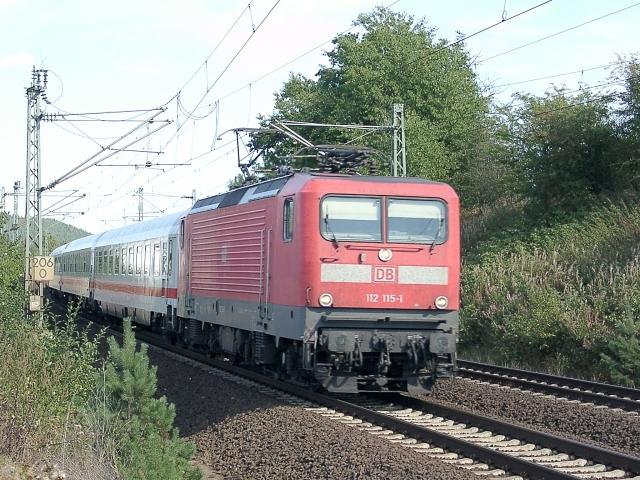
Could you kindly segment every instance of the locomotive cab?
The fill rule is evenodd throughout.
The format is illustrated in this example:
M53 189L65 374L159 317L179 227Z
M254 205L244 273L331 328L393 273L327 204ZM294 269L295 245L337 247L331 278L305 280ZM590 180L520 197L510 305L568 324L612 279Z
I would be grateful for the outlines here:
M459 224L457 195L448 185L416 179L389 179L365 182L363 177L336 177L333 182L309 182L309 188L301 193L301 209L306 212L303 229L308 233L305 246L306 322L302 352L303 364L328 391L353 393L367 391L430 391L435 378L452 376L454 367L459 303ZM321 191L313 187L315 183L322 186Z

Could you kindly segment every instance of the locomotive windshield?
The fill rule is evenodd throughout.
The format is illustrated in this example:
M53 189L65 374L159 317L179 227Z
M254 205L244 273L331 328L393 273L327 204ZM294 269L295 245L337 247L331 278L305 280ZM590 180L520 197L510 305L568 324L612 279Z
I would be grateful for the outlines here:
M328 196L323 199L321 206L321 232L324 238L331 241L350 240L369 242L382 242L382 198L370 197L354 197ZM446 207L443 201L428 199L388 198L386 202L386 241L398 243L434 244L443 242L446 236Z
M322 203L321 212L322 217L321 226L322 235L329 240L381 241L382 234L381 215L381 199L365 197L344 197L332 196L324 199Z
M387 209L388 241L402 243L440 243L446 235L446 208L443 202L432 200L402 199L393 198L388 200Z

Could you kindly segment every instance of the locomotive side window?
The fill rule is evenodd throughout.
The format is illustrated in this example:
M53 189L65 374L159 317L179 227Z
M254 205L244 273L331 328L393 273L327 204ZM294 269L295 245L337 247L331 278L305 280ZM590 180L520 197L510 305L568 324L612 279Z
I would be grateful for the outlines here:
M442 243L446 237L447 228L446 223L446 207L444 203L438 200L416 199L408 199L390 198L387 204L388 232L387 237L388 242L409 243Z
M344 240L354 240L368 242L378 242L382 240L381 203L381 198L365 197L350 197L328 196L323 199L321 206L321 233L324 238L331 241Z
M293 221L294 209L293 198L287 198L284 203L283 214L283 240L288 241L292 240L293 236Z

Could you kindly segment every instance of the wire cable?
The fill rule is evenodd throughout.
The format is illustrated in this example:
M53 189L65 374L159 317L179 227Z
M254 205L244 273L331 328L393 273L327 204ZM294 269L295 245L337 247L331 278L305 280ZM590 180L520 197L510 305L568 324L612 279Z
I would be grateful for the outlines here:
M247 11L248 9L250 12L250 7L253 0L250 0L247 6L245 7L225 33L213 49L209 54L205 60L195 71L176 93L162 106L165 106L173 100L178 97L180 93L195 77L203 68L207 68L208 62L227 37ZM254 31L255 34L255 28Z
M503 17L500 21L479 30L469 35L463 37L455 41L430 51L425 55L419 57L405 64L407 67L417 62L425 59L441 51L449 48L487 31L506 22L521 16L551 2L553 0L547 0L527 9L519 12L507 18Z
M499 53L475 62L476 65L482 64L499 57L546 40L568 32L592 23L633 8L640 5L640 2L637 3L592 19L582 23L554 33L524 44Z

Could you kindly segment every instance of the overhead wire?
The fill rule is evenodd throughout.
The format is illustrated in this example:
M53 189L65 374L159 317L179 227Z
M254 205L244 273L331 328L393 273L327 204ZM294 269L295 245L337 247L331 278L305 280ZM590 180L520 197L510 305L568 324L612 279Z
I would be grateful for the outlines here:
M504 84L496 85L495 88L500 88L533 82L543 80L580 73L601 69L614 66L617 64L608 63L603 65L585 68L568 72L550 75L523 80L508 83Z
M587 25L638 6L640 2L638 2L621 9L610 12L604 15L600 16L579 24L545 36L532 41L507 50L483 59L476 61L475 64L482 64L499 57L538 43L543 41L560 35Z
M449 48L496 27L503 24L508 21L515 19L538 8L551 2L553 0L545 0L545 1L526 9L506 18L503 16L501 20L495 23L481 29L471 34L462 37L457 40L430 51L423 55L416 58L405 64L407 67L417 62L425 59L439 52Z
M247 88L252 86L277 72L301 59L333 41L336 36L335 34L329 39L324 41L307 50L288 61L269 71L246 84L217 98L216 102L223 100ZM358 24L353 24L348 28L338 33L337 36L345 35L359 26ZM389 9L390 8L402 0L395 0L383 7Z
M222 37L216 45L209 54L205 60L194 72L189 78L182 86L163 106L165 106L177 97L180 93L195 77L203 68L207 68L208 62L227 37L247 11L250 10L250 6L253 1L254 0L250 0L246 7L242 11L231 25L226 31Z

